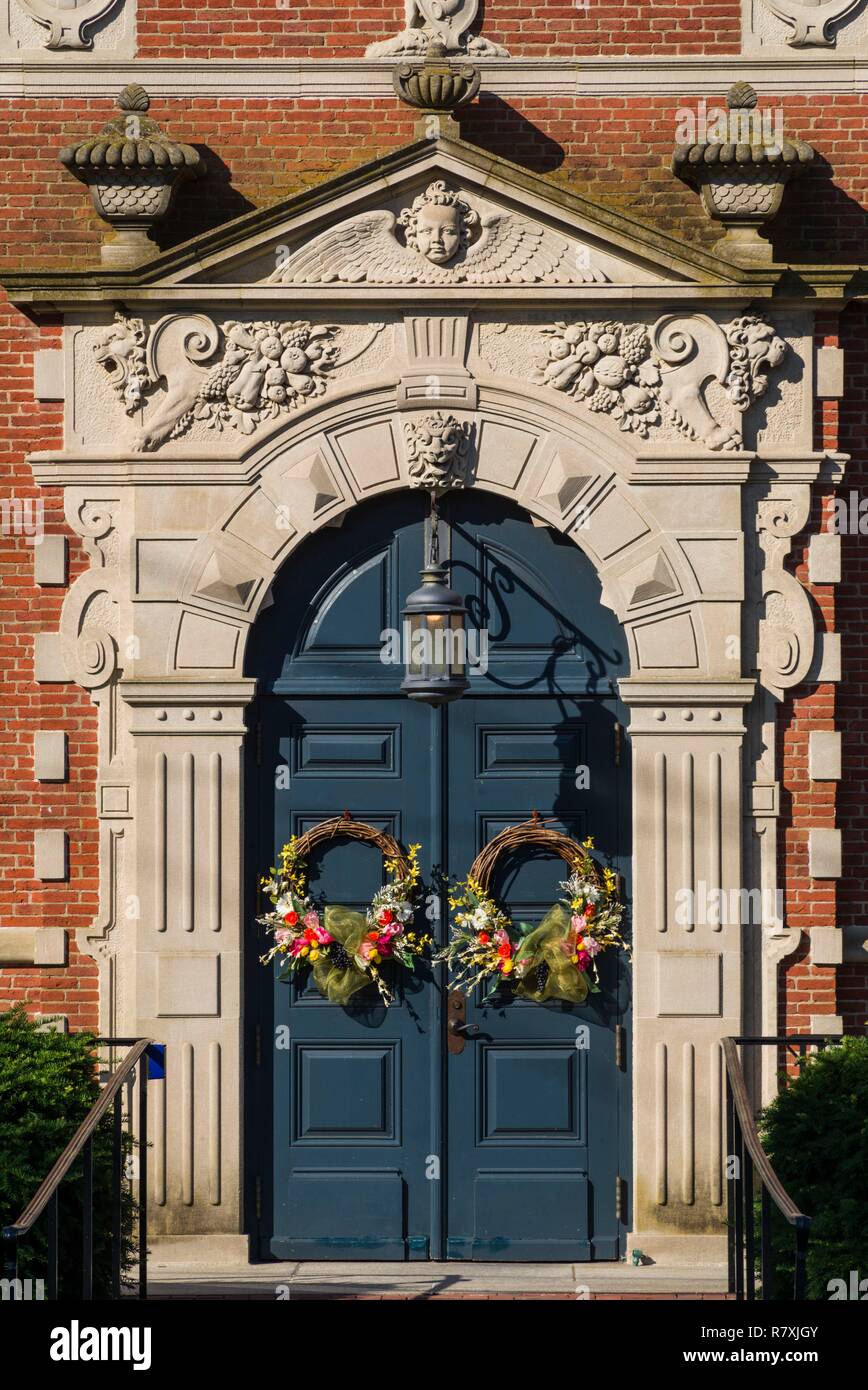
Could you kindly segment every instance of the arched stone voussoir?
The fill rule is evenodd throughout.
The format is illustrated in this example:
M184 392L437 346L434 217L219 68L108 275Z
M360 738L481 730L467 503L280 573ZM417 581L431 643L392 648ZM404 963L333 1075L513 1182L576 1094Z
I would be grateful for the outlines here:
M242 673L247 631L268 597L273 578L296 547L324 526L338 525L355 505L404 488L424 486L425 452L410 446L420 430L427 441L433 421L453 418L469 448L467 471L457 482L512 499L535 520L567 535L587 554L601 580L603 600L626 626L634 672L712 674L707 657L706 609L694 575L675 536L662 527L642 490L627 480L636 456L626 447L569 410L498 384L483 391L477 410L399 409L379 391L357 401L351 413L343 403L296 424L282 436L264 442L246 491L196 543L176 607L165 633L165 672L188 676Z

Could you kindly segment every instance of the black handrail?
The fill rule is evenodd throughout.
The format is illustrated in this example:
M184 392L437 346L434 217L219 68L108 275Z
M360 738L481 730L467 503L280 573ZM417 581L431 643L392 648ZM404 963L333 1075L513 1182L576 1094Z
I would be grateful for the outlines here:
M138 1298L147 1299L147 1099L148 1057L161 1060L163 1051L147 1039L95 1038L95 1044L108 1047L127 1046L129 1050L102 1089L99 1097L16 1221L0 1228L4 1249L3 1268L8 1290L14 1300L19 1296L18 1263L18 1242L29 1233L43 1212L47 1212L48 1270L48 1298L57 1299L59 1283L59 1186L81 1154L82 1158L82 1298L90 1301L93 1296L93 1141L95 1132L109 1109L113 1107L112 1142L112 1298L119 1298L122 1268L123 1087L133 1083L138 1068L139 1085L138 1148L139 1152L138 1239Z
M794 1243L793 1299L800 1301L805 1298L807 1251L812 1218L801 1212L784 1188L761 1144L738 1050L738 1046L773 1046L804 1058L809 1047L823 1048L836 1039L828 1035L794 1035L785 1037L727 1037L723 1041L726 1076L728 1253L729 1290L738 1300L755 1301L757 1296L756 1262L755 1181L759 1183L759 1281L762 1300L774 1299L774 1256L772 1226L772 1202L793 1229Z

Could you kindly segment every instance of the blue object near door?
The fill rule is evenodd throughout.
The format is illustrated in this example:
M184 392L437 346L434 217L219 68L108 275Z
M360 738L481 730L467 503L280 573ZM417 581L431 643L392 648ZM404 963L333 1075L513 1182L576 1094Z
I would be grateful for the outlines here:
M448 499L453 586L465 597L475 632L488 632L487 670L472 673L470 694L439 711L400 696L401 667L383 661L384 631L399 629L402 598L416 583L423 552L424 500L408 493L356 509L340 531L320 532L291 559L254 634L250 671L260 678L257 737L251 740L248 851L251 883L290 836L346 809L407 842L421 841L428 925L444 940L449 918L438 875L464 876L480 847L506 825L526 820L534 808L577 839L593 833L600 860L618 870L629 896L629 764L614 681L627 670L623 632L600 602L597 576L576 546L492 495L469 493ZM602 990L581 1006L476 997L459 1004L466 1026L446 1045L446 1017L452 1004L442 967L395 972L396 1002L386 1010L371 986L342 1008L322 1000L311 980L286 985L257 963L266 943L251 900L249 1148L251 1225L261 1258L559 1260L617 1259L629 1217L629 972L613 952L602 958ZM336 839L312 858L312 891L334 902L362 908L382 881L381 858L368 846ZM493 889L514 917L538 921L557 896L563 861L536 856L503 862Z

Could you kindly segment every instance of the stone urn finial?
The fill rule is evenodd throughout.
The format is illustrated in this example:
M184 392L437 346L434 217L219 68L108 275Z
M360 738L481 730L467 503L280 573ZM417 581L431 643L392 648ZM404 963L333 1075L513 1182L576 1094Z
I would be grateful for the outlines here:
M206 167L198 151L190 145L172 141L147 114L151 103L147 91L138 84L128 84L116 102L121 114L110 121L98 135L60 150L59 159L72 174L90 188L93 205L100 217L117 233L112 240L102 242L101 262L114 268L131 268L151 258L157 251L148 233L168 212L180 183L203 175Z
M423 62L401 62L393 69L393 86L402 102L417 109L425 115L423 134L460 134L453 113L471 102L479 90L481 74L475 66L467 62L455 63L450 61L444 44L433 40L428 46ZM434 117L433 128L429 117Z
M780 111L759 111L757 93L750 83L740 80L729 88L726 111L708 111L704 129L694 132L699 138L676 145L671 166L674 173L701 193L703 206L708 216L724 224L725 234L713 249L725 258L748 265L769 264L773 257L771 244L759 234L759 228L774 217L780 209L785 183L808 168L814 158L814 149L804 141L785 139Z

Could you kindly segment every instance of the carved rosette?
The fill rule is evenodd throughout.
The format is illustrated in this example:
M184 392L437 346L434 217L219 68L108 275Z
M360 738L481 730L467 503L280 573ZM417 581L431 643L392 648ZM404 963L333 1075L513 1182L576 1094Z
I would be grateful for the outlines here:
M151 101L143 87L132 85L125 87L117 101L121 115L108 123L100 134L60 150L59 159L76 178L88 185L95 210L117 233L115 240L102 244L102 261L116 267L136 266L156 253L149 231L168 213L179 184L203 175L206 167L198 151L188 144L177 143L164 134L157 123L145 116Z
M728 123L722 138L711 138L676 146L672 162L672 172L699 191L707 216L726 225L726 235L714 248L723 256L748 263L763 263L772 260L772 246L759 235L759 228L779 212L786 182L809 167L814 158L814 149L804 141L777 140L767 129L757 109L757 93L746 81L733 84L727 96Z

